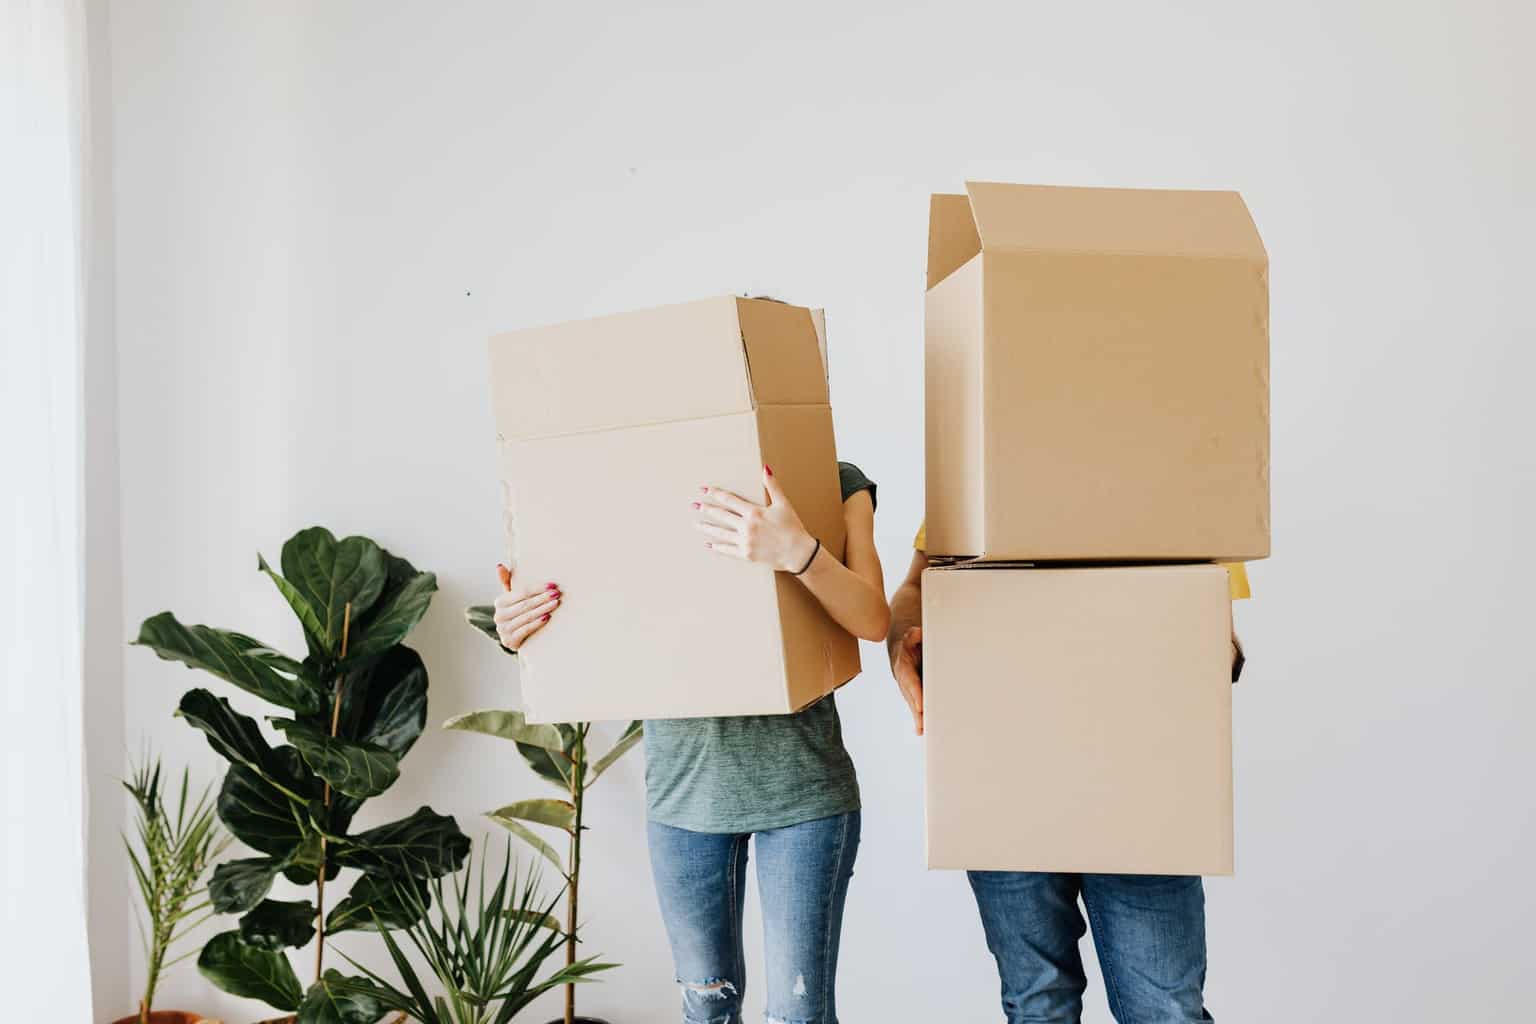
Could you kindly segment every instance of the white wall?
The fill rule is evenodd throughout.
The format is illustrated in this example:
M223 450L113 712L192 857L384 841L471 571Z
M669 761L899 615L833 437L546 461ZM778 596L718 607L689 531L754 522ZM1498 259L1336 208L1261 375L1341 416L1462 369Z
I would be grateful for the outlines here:
M515 699L505 662L461 625L460 606L489 597L501 545L482 339L495 330L731 291L765 291L828 307L839 449L882 484L878 529L889 575L901 572L921 509L921 317L926 195L966 179L1242 189L1272 260L1275 559L1252 569L1257 599L1238 613L1253 659L1238 695L1239 876L1210 884L1211 1005L1219 1020L1515 1020L1526 1011L1536 834L1530 796L1536 680L1523 650L1532 570L1529 381L1536 370L1529 290L1536 77L1515 49L1536 30L1529 5L1510 2L1416 3L941 4L605 5L534 3L382 4L265 2L118 4L113 13L125 636L161 608L294 645L298 636L254 561L310 522L372 535L439 574L443 588L417 638L433 674L431 719ZM996 982L963 878L921 869L920 750L876 649L867 649L867 675L839 700L866 795L866 834L845 928L841 999L847 1021L996 1020ZM626 968L584 995L586 1009L620 1021L670 1021L677 1001L645 870L638 756L595 797L587 939ZM480 832L474 814L539 785L494 741L430 732L408 761L402 783L367 811L378 820L428 801ZM133 649L126 652L126 745L146 732L211 775L219 764L170 709L194 677ZM165 986L170 1002L251 1018L187 971ZM1095 982L1088 1020L1107 1020Z
M123 921L132 910L120 839L127 823L124 793L114 780L123 776L125 754L123 652L118 634L124 611L122 596L118 392L115 291L115 220L113 200L113 139L110 11L107 0L88 0L84 6L89 87L87 160L88 176L86 330L84 354L85 446L85 632L84 665L87 699L83 706L86 777L88 781L87 838L88 923L94 1019L106 1022L120 1016L137 1001L123 948Z

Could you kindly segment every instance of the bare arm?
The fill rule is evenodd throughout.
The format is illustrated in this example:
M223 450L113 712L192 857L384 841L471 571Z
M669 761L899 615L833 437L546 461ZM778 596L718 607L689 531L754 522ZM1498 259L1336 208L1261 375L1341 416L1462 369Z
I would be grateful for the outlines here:
M925 551L915 551L906 576L891 597L891 618L887 641L892 673L902 695L913 715L915 731L919 735L923 735L922 627L921 575L929 565Z
M846 539L845 563L826 550L806 529L767 466L763 478L770 502L763 506L720 488L707 487L694 505L701 517L696 523L713 551L770 566L777 571L799 573L796 577L817 598L837 623L859 638L877 642L886 636L890 613L883 591L883 576L873 537L873 503L867 491L856 492L843 505Z
M845 629L861 639L877 642L885 638L890 620L890 609L884 595L883 573L873 536L873 502L867 490L852 494L843 506L846 538L845 562L841 562L823 547L817 550L810 566L798 578L821 602L831 616Z

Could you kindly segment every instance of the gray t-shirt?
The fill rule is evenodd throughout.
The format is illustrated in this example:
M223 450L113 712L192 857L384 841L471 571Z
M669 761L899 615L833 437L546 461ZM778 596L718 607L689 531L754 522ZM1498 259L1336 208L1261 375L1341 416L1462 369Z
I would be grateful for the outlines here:
M842 740L840 722L833 695L795 714L715 718L649 720L644 724L648 816L653 822L699 832L737 834L774 829L860 809L860 798L854 766ZM875 485L856 466L839 462L843 501L865 489L875 499Z

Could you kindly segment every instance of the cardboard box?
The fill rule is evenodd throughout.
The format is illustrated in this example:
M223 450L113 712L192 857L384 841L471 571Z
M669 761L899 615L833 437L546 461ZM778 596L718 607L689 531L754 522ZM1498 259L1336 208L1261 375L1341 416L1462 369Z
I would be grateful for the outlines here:
M926 570L923 580L927 849L929 867L1110 873L1231 874L1233 867L1230 646L1231 620L1227 572L1216 565L1052 569L964 565Z
M1269 555L1267 255L1242 199L1234 192L1143 191L969 183L966 194L932 196L926 310L926 392L927 536L930 554L1001 560L1254 560Z
M758 502L766 501L760 473L769 464L808 529L840 557L845 541L824 357L812 312L769 301L720 298L499 335L489 342L501 478L506 485L515 569L520 582L558 582L566 597L558 613L521 651L521 682L528 718L535 722L787 713L808 705L858 673L858 647L796 579L707 551L689 505L703 484L722 486Z

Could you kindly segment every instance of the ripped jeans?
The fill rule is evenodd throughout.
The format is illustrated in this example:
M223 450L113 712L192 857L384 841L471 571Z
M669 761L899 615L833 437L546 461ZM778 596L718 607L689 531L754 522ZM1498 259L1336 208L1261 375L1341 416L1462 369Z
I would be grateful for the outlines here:
M852 812L748 835L693 832L652 822L647 827L653 876L683 998L684 1024L740 1024L746 981L742 935L743 906L749 839L756 847L766 955L767 1020L772 1024L836 1024L835 980L842 914L860 836L860 812Z

